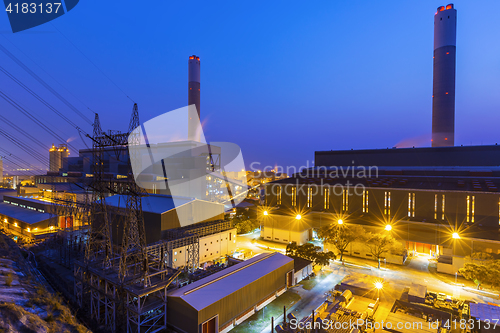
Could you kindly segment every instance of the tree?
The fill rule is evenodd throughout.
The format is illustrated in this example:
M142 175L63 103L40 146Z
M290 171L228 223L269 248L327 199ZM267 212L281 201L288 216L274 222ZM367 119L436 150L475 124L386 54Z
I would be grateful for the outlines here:
M296 242L291 242L293 243L289 243L286 248L286 255L289 256L296 256L297 246Z
M314 261L315 266L316 265L320 265L322 267L328 265L329 265L330 261L336 259L336 258L335 254L331 251L327 251L329 252L318 252Z
M493 288L494 288L500 285L500 280L499 282L498 276L500 276L500 260L494 259L493 255L483 252L476 252L466 258L466 263L463 268L459 268L459 273L465 278L471 280L476 283L478 290L481 284L489 284Z
M380 269L380 260L383 256L383 254L394 249L398 247L398 243L397 242L392 235L388 234L378 234L368 233L365 237L366 245L369 249L369 252L375 257L378 262L378 269Z
M319 265L322 266L328 265L330 260L335 259L335 255L332 251L326 252L322 252L321 247L308 243L298 246L295 242L291 242L293 243L288 244L286 250L286 256L297 257L302 258L313 262L313 266Z
M253 219L246 218L243 216L239 216L241 217L234 217L233 220L234 227L237 229L237 233L240 234L245 234L250 232L254 230L259 227L259 223L257 220Z
M465 278L473 281L477 284L477 289L479 289L480 285L487 280L489 274L487 267L483 265L474 263L466 263L463 268L459 268L459 273Z
M359 225L346 225L333 223L320 229L317 236L325 242L333 245L340 254L340 260L342 260L344 252L347 252L347 246L354 241L358 239L362 238L365 233L364 228Z

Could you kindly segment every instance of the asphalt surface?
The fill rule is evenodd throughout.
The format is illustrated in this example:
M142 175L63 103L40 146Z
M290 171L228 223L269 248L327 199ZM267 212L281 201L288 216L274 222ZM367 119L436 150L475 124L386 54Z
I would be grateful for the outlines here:
M409 287L412 283L426 285L428 291L442 292L460 298L483 303L490 302L500 304L498 295L487 296L481 295L469 288L462 288L461 283L455 285L453 275L446 281L429 271L429 257L425 256L412 257L408 265L402 266L388 264L386 268L382 265L380 270L376 268L376 262L350 257L345 258L347 265L336 262L323 269L332 273L325 276L320 274L317 278L319 282L310 290L306 290L299 286L293 288L301 296L301 300L290 309L299 320L308 315L325 301L325 293L332 289L347 275L351 273L360 273L374 276L374 278L384 279L384 286L380 293L380 298L382 305L391 306L395 299L399 299L404 288ZM251 250L253 254L274 251L284 252L286 245L259 240L259 232L238 236L237 243L238 248ZM270 325L261 332L271 332ZM275 322L280 322L283 318L275 318Z

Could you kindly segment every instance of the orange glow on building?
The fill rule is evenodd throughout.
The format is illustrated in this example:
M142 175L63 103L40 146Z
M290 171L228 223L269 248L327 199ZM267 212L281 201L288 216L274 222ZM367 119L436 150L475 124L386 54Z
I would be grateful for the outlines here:
M448 94L448 92L445 93Z

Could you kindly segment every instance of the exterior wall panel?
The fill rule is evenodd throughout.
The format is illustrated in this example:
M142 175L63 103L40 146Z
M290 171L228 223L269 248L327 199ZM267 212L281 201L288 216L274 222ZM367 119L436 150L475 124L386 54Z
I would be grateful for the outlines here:
M200 311L198 317L198 322L202 323L211 318L215 315L219 313L219 327L224 326L233 319L243 314L250 309L276 292L286 287L286 273L294 269L294 265L293 260L287 264L264 276L250 284L213 304Z

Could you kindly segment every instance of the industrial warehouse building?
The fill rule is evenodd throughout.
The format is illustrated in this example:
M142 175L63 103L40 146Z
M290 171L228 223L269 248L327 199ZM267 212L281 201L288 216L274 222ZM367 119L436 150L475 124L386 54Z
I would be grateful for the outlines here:
M34 237L42 231L49 232L52 225L52 228L57 220L55 216L45 212L45 210L41 208L36 208L32 205L26 206L25 204L16 202L15 197L4 196L4 202L0 202L0 226L16 236L22 236L30 238Z
M297 284L305 278L309 276L313 271L313 262L309 260L298 257L293 256L289 256L294 260L294 282L295 286Z
M80 224L75 221L73 216L67 216L58 214L58 209L63 206L40 200L30 198L5 195L0 203L0 226L17 236L21 236L32 239L41 239L55 232L59 229L78 227Z
M315 167L301 171L290 178L276 181L266 186L266 204L269 209L269 215L263 218L264 235L267 240L271 229L287 231L291 228L309 225L311 229L317 229L341 219L348 223L362 224L369 231L383 231L387 223L393 227L391 233L403 243L407 250L440 257L438 267L439 272L453 273L463 266L466 257L475 252L500 254L499 228L500 222L500 167L492 165L482 166L466 166L477 163L471 158L486 164L496 163L500 152L498 145L486 147L452 147L326 152L317 152ZM421 160L423 165L407 166L408 160L416 163ZM433 160L442 165L448 160L451 165L431 166ZM389 166L376 166L377 161ZM301 215L300 221L293 218L297 214ZM456 232L459 239L451 237Z
M286 244L294 242L299 245L305 244L312 239L312 227L310 219L307 218L301 215L299 220L296 215L286 215L272 214L263 217L261 220L261 227L260 234L262 239Z
M150 194L142 198L142 206L146 236L146 241L148 244L157 242L162 239L162 235L165 231L186 226L181 224L182 221L202 222L220 220L224 218L224 206L218 203L190 198L180 197L175 197L168 195ZM106 204L123 210L126 206L126 196L122 195L117 195L106 198ZM113 238L117 240L122 240L121 228L114 228ZM116 219L114 223L118 223L118 219Z
M193 333L209 333L226 332L242 322L286 291L293 284L294 266L294 260L279 253L262 254L169 293L167 305L167 324L178 332Z

